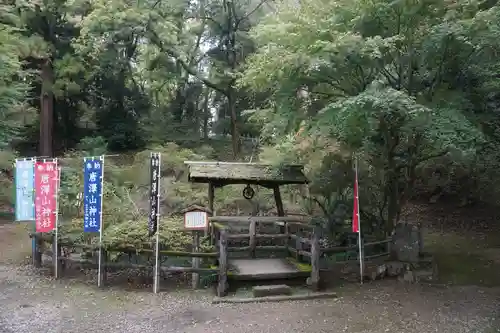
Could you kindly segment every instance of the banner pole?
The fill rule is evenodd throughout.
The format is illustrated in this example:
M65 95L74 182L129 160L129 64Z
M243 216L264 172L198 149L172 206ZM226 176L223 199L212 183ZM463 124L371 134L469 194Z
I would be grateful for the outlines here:
M362 286L363 282L364 267L363 256L363 251L361 235L361 226L359 210L359 193L358 172L358 168L357 157L355 160L355 167L356 197L355 199L357 203L357 210L356 212L358 220L358 243L359 251L360 273L360 283Z
M55 260L54 264L55 264L54 270L55 274L54 275L56 280L59 276L59 255L58 238L59 216L59 194L60 186L61 170L58 165L58 161L59 160L55 159L55 163L57 172L56 189L55 194L56 205L55 218L55 240L54 238L55 247L54 252Z
M160 196L161 176L160 178L161 172L161 153L158 153L158 169L159 171L157 177L158 177L157 196L156 201L157 199L156 212L157 216L156 221L157 225L156 226L156 239L155 260L155 265L154 288L154 294L158 293L159 289L159 248L160 236L159 238L160 232Z
M32 171L33 176L32 180L33 184L32 193L32 199L33 219L33 231L35 235L36 233L36 224L35 203L35 166L36 160L37 159L33 158L31 159L33 166L33 173ZM36 237L33 237L32 242L32 247L33 265L36 266L36 261L37 261L36 257L38 252L37 245L37 241Z
M104 174L104 156L100 155L101 167L101 191L100 195L101 199L100 215L99 238L99 242L98 265L98 287L102 287L103 278L102 273L102 249L103 227L103 216L102 212L103 210L103 206Z

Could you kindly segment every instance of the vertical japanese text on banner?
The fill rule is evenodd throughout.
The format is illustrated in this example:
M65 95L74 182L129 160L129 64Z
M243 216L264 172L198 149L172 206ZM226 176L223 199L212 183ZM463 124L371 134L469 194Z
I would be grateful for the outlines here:
M57 209L57 187L59 183L58 180L58 167L56 161L37 161L34 168L35 198L35 214L36 232L50 232L55 229Z
M16 192L15 215L16 221L31 221L35 220L34 203L34 160L18 160L16 163L16 169L15 178Z
M148 225L149 235L151 236L155 234L157 230L158 223L159 209L159 197L160 175L160 154L156 153L151 154L150 173L150 212L148 221Z
M101 209L102 207L102 187L103 161L99 158L84 159L84 193L83 197L84 219L84 232L99 232L101 227L102 215Z

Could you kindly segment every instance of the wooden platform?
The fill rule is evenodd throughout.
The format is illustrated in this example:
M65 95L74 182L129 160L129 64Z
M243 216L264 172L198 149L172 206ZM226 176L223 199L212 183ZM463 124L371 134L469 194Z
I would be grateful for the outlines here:
M228 275L231 279L240 280L256 280L279 279L299 277L306 277L310 275L310 271L301 270L284 258L275 258L271 259L229 259L229 266L232 274Z

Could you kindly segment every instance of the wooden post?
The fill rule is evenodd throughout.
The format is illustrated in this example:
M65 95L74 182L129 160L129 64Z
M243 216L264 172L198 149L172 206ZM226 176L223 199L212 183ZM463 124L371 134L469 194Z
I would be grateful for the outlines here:
M105 251L101 246L98 251L98 255L100 255L101 261L101 267L100 274L98 274L98 285L101 287L105 286L104 285L104 279L105 281L104 275L106 275L105 270L102 264L102 259L103 259L105 255Z
M102 261L101 265L102 281L102 285L106 285L107 281L107 266L109 258L108 257L108 253L107 251L103 249L102 252Z
M228 270L227 261L227 239L225 230L220 230L219 237L220 237L219 242L219 277L217 291L217 297L221 297L225 296L227 287L227 268Z
M313 232L311 242L311 288L315 291L319 290L320 268L319 266L320 250L319 240L320 236L320 227L315 225Z
M214 206L214 202L215 188L213 183L209 183L208 192L208 205L212 215L215 215ZM210 232L210 244L212 245L216 244L215 237L214 229L210 222L208 222L208 226L207 226Z
M423 235L423 227L422 223L418 223L417 228L418 226L418 232L419 250L419 255L422 255L424 252Z
M296 251L295 256L295 258L298 262L300 259L300 254L299 254L302 249L302 243L300 237L297 237L295 241L295 247Z
M279 186L274 186L273 189L274 196L276 204L278 216L285 216L282 199L281 197L280 190Z
M285 236L286 234L285 243L286 251L285 251L287 258L289 254L288 246L289 246L290 235L289 237L289 226L287 222L284 222Z
M277 209L278 216L285 216L282 199L281 197L280 190L279 186L274 186L273 188L273 192ZM284 227L282 226L280 226L280 233L284 233Z
M193 231L193 237L192 252L199 252L199 248L200 242L199 232L195 231ZM194 289L198 289L199 285L199 273L193 271L192 276L192 288ZM199 268L200 264L200 258L196 257L197 258L192 258L192 268L196 269Z
M36 244L34 252L34 256L33 260L35 268L41 268L42 266L42 256L43 244L43 240L36 235L32 236L37 238L34 239Z
M250 240L249 238L250 256L251 258L255 258L256 256L256 252L255 254L256 248L256 221L252 219L250 223L249 230Z

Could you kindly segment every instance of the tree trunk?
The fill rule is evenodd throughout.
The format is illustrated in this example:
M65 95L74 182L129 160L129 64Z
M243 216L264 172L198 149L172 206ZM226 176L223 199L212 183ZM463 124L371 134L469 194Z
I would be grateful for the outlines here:
M42 84L40 100L40 145L39 150L40 156L49 157L53 157L53 122L54 124L53 95L52 89L53 83L53 71L50 58L46 58L41 67L41 78Z
M208 125L210 117L209 99L210 93L208 89L209 88L205 88L204 96L203 111L203 137L204 139L208 139Z
M239 133L237 123L237 119L235 103L234 90L232 87L229 87L227 97L227 107L229 108L229 112L231 117L231 130L232 142L233 158L236 160L238 157L240 152L240 148Z

